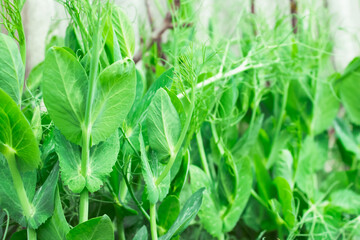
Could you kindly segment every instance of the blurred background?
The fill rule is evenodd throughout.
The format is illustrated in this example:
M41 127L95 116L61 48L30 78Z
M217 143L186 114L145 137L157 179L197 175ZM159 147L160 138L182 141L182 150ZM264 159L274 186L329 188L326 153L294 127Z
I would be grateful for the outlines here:
M334 66L337 71L342 71L349 62L356 56L360 55L360 0L302 0L299 2L309 2L305 6L310 9L298 9L298 17L306 18L310 16L310 13L315 13L326 8L327 16L330 22L330 34L334 43L333 52L333 62ZM62 6L55 0L27 0L23 12L23 17L27 43L27 72L44 59L45 43L51 39L51 35L64 36L68 20ZM285 15L290 13L290 0L182 0L183 3L187 1L194 1L195 5L194 14L198 17L200 22L197 26L199 32L206 31L209 27L209 20L215 16L217 21L222 21L223 29L218 29L224 39L226 40L228 29L236 27L236 20L238 15L244 11L254 12L254 14L261 15L270 26L275 24L277 16L281 14ZM125 10L132 22L136 33L137 48L138 50L140 42L139 31L140 27L149 27L147 15L146 2L148 2L152 15L155 26L161 25L164 13L159 12L159 7L165 9L166 7L166 2L162 0L116 0L115 2ZM208 39L204 33L204 44ZM323 15L317 15L318 18ZM53 31L50 29L57 29Z

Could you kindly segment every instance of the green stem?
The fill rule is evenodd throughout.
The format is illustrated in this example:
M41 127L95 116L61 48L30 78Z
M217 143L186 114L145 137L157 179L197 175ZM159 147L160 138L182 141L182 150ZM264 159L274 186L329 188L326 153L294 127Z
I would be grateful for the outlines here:
M86 179L87 175L88 164L90 155L90 145L91 127L91 112L94 96L95 94L96 80L98 72L99 56L99 31L97 31L93 37L93 50L91 56L90 70L89 81L89 86L88 90L86 107L84 124L82 128L82 151L81 168L81 172L82 176ZM79 215L79 221L80 223L84 222L88 220L89 198L89 194L86 188L81 192L80 198ZM98 18L98 23L97 30L99 30L99 19Z
M26 44L25 39L23 40L19 43L19 47L22 61L25 69L26 65ZM25 38L23 33L22 33L24 38ZM22 86L21 89L23 89ZM22 30L23 32L23 29Z
M126 240L125 235L123 220L124 219L118 216L117 221L117 226L118 236L119 240Z
M220 143L220 139L217 133L216 127L214 123L211 123L211 128L214 139L217 146L221 155L224 155L225 151L225 150L221 142Z
M81 172L82 176L83 176L85 180L87 176L87 171L90 154L90 144L89 129L84 129L82 138L83 140L82 147L81 168ZM89 194L87 188L86 190L86 186L83 191L82 191L80 195L79 216L79 224L88 220L89 199Z
M150 204L150 222L151 234L152 240L156 240L158 239L157 232L156 214L156 204Z
M119 193L118 198L119 198L122 203L124 201L126 196L128 192L127 186L125 181L124 179L120 182ZM125 175L124 177L126 177Z
M80 197L79 215L79 223L82 223L87 221L88 219L89 201L89 194L87 189L86 188L81 192Z
M37 235L35 230L30 228L27 228L27 240L37 240Z
M17 167L15 156L15 151L12 149L7 148L7 149L4 154L4 155L7 160L9 168L12 178L14 187L18 196L18 198L24 214L27 220L31 218L33 214L34 214L33 209L26 193L22 179L19 171ZM27 232L28 234L28 240L36 240L36 233L34 229L28 228Z
M199 150L199 152L202 164L205 172L210 179L211 177L208 164L207 161L205 152L203 144L203 140L202 138L201 131L200 129L196 135L196 138Z
M128 190L130 194L130 195L135 202L135 203L140 210L147 219L148 220L150 220L150 217L140 203L137 199L128 180L124 172L122 172L123 176L124 176L124 180L128 189Z

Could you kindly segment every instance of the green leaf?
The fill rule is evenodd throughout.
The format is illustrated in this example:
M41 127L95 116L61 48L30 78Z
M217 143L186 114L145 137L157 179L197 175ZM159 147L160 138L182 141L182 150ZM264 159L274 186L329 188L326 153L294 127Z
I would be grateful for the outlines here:
M41 117L40 108L41 107L37 106L34 108L33 115L31 121L31 127L37 142L38 143L40 143L40 141L42 138L42 133Z
M86 179L86 187L90 192L94 192L100 189L104 182L112 171L112 169L115 164L117 160L117 156L120 148L119 143L118 133L117 132L111 136L105 141L98 144L90 148L90 152L89 169L87 178Z
M258 137L264 117L262 114L261 116L257 117L253 125L248 128L245 133L236 143L232 148L231 151L234 158L240 158L248 153L254 145Z
M184 186L187 180L188 174L190 167L190 153L188 149L184 156L179 170L175 177L172 180L169 192L170 195L174 195L178 197L179 197Z
M136 78L135 65L133 61L129 59L119 60L102 71L99 76L97 90L95 97L96 101L95 101L91 112L92 126L91 132L93 144L97 144L98 142L103 141L116 131L116 129L120 126L127 115L134 101L136 92Z
M53 213L54 209L55 193L59 172L59 167L57 163L48 177L44 183L39 189L36 193L32 201L32 205L34 209L34 213L29 221L28 219L28 224L32 229L36 229L50 217Z
M167 88L165 88L166 91L169 96L171 101L179 116L180 122L181 122L181 126L183 127L186 121L186 113L184 107L182 103L175 93L170 90Z
M206 189L203 195L203 204L199 212L200 221L207 232L214 236L220 236L222 233L223 224L220 212L218 208L216 198L214 195L214 191L212 190L213 186L211 184L210 180L207 176L203 170L191 164L190 169L191 188L193 192L197 191L204 188ZM208 210L211 209L211 211Z
M309 197L313 197L314 192L316 187L317 187L314 183L315 174L317 170L322 169L323 165L327 158L327 144L321 142L312 138L313 137L307 137L303 143L301 147L300 154L296 171L295 178L295 182L299 189L306 193Z
M173 67L160 76L150 87L142 98L136 100L127 116L126 123L128 124L124 130L127 136L137 150L140 151L139 136L140 129L139 128L139 124L142 123L145 118L149 106L158 89L165 87L170 87L172 82L173 72ZM126 141L125 145L127 149L131 149L131 153L133 150Z
M66 140L66 139L59 131L55 131L54 135L55 139L55 148L59 159L61 171L61 178L65 185L66 185L75 193L80 193L84 189L86 185L86 179L82 176L81 171L81 151L80 147Z
M82 137L82 129L84 124L86 101L86 97L88 86L88 79L85 71L76 58L64 48L54 47L47 52L44 64L44 69L42 87L44 102L51 117L55 124L69 141L80 145Z
M37 236L38 240L50 240L48 239L57 240L64 240L66 239L66 235L70 230L70 228L65 218L61 203L60 195L58 190L56 190L55 199L55 206L53 216L49 219L42 225L41 225L37 231Z
M142 101L137 101L133 104L132 108L129 113L127 119L128 125L132 128L137 127L138 123L142 122L143 118L146 114L148 110L148 108L152 101L157 91L162 88L168 88L171 86L174 73L174 69L172 68L171 68L161 75L149 88L146 93L141 100ZM133 136L130 134L128 134L128 136ZM135 137L138 138L138 135Z
M156 151L157 151L159 158L163 159L174 154L174 149L180 135L181 129L181 125L179 116L176 110L172 104L170 98L164 89L159 89L153 99L148 111L147 116L147 124L150 147Z
M233 111L237 99L239 94L238 95L238 90L235 85L236 84L233 84L225 90L222 95L220 100L218 108L219 116L224 119L230 116Z
M197 214L202 204L203 195L204 189L200 189L194 193L185 203L178 216L174 223L166 234L160 237L159 240L170 240L171 238L181 234L182 231L184 231Z
M85 179L81 173L81 151L80 147L66 140L65 137L56 130L55 135L56 146L55 144L56 151L59 157L62 179L67 186L75 193L79 193L86 187L90 192L94 192L100 189L107 177L112 172L112 168L116 162L119 149L119 141L117 132L110 137L105 141L90 148L90 159L88 165L88 174Z
M160 229L160 235L162 235L167 231L168 231L175 221L180 211L180 203L179 198L173 195L168 195L163 201L159 207L158 210L158 225Z
M104 215L104 216L91 219L78 225L69 231L69 232L66 236L66 240L80 240L78 239L85 240L113 240L114 238L114 233L112 223L110 218L106 215Z
M27 238L27 230L25 229L14 233L11 237L10 240L26 240Z
M136 233L133 239L134 240L148 240L148 234L146 226L142 226Z
M147 156L145 148L145 145L141 131L140 130L140 135L139 139L141 152L141 163L142 175L143 175L146 186L147 192L147 196L150 203L153 204L157 203L159 198L159 192L155 182L156 182L156 180L151 169Z
M293 163L293 159L292 155L290 151L286 149L284 149L280 151L279 158L275 163L274 168L274 176L276 177L280 177L284 178L288 182L292 189L293 185L293 168L292 170Z
M117 38L114 32L112 22L111 24L111 19L107 19L102 33L102 37L103 37L105 42L103 50L106 54L108 60L110 64L111 64L121 59L122 59L119 43Z
M223 223L223 232L228 232L232 230L235 226L239 220L241 215L246 207L248 200L251 194L252 184L252 180L253 176L252 175L250 158L244 157L239 159L235 159L236 170L238 170L233 174L237 174L238 178L238 182L235 190L236 190L235 195L232 200L227 207L226 213L222 215Z
M222 191L223 192L228 203L231 203L235 197L238 184L238 178L239 178L234 160L230 154L225 154L222 158L220 162L219 169L219 178L220 182L219 186Z
M359 215L360 213L360 195L357 193L349 189L342 189L332 193L330 197L332 205L338 207L344 212L346 212L352 214Z
M119 42L120 48L121 53L123 58L128 57L128 58L132 58L134 54L135 48L135 36L133 28L131 23L129 19L125 13L120 9L120 8L116 7L112 9L112 21L115 34Z
M253 159L254 160L255 172L258 188L259 194L265 201L269 201L270 199L274 198L274 191L275 191L274 187L272 183L272 180L269 173L264 165L263 161L262 160L260 156L255 155Z
M20 105L23 86L24 82L24 78L25 70L18 47L15 41L10 37L0 32L0 88L4 90L16 103L18 105Z
M291 135L286 131L282 131L278 136L277 138L274 138L271 146L271 151L266 164L267 169L269 169L277 162L280 157L281 150L286 147L287 144L291 138Z
M27 120L11 97L7 94L0 88L0 153L6 154L9 150L15 153L17 159L18 167L23 170L29 170L36 169L40 162L40 153L36 139L28 121Z
M334 123L335 132L337 137L342 143L346 150L352 153L358 158L360 158L360 149L359 145L356 140L348 125L341 119L336 119Z
M74 30L73 24L69 24L67 28L66 27L66 32L64 42L65 46L71 49L77 56L80 56L84 53L82 53L80 44L78 39L76 35L75 28Z
M162 201L168 194L171 182L171 173L168 173L162 181L157 185L159 193L159 201ZM155 176L157 180L161 173L165 170L166 166L158 161L158 159L156 159L156 162L159 162L153 167L157 167ZM151 160L154 161L154 160L155 159Z
M357 123L355 124L360 125L360 104L359 106L358 101L360 94L360 88L354 87L358 85L360 80L360 58L356 58L346 67L345 72L339 81L339 94L342 102L352 122Z
M33 68L30 72L28 77L26 81L26 85L28 89L32 92L36 90L40 85L42 80L43 74L43 68L44 62L41 62Z
M27 221L22 210L22 207L19 200L18 195L14 187L13 181L7 161L4 156L0 152L0 177L1 181L0 188L0 209L6 209L13 220L14 220L22 226L25 227L27 226ZM36 171L28 171L21 173L21 176L28 199L32 199L34 197L36 184Z
M322 81L321 79L317 80L316 87L315 95L313 105L312 117L311 128L311 132L315 135L321 133L329 128L332 124L335 118L339 108L340 104L336 97L331 85L330 79L326 81Z
M282 208L282 212L284 217L285 222L286 222L289 229L293 228L295 224L296 219L295 214L295 207L292 190L291 189L289 184L286 179L285 179L281 177L276 177L273 181L277 189L278 194L278 198Z

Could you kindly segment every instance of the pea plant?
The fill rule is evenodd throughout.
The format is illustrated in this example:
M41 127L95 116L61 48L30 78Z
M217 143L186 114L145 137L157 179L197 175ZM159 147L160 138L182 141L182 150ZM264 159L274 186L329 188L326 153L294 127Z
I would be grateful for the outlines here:
M25 75L27 46L21 14L25 0L0 0L1 11L0 60L0 233L1 239L56 240L87 240L254 239L356 239L360 237L360 137L360 117L358 80L360 75L360 59L356 58L343 70L337 70L333 62L333 47L327 8L309 1L289 1L289 13L277 12L273 26L257 9L257 1L249 1L250 5L243 4L239 12L239 3L229 1L226 10L221 3L213 2L213 13L205 24L199 12L203 6L201 2L180 0L145 0L146 15L139 18L139 42L135 35L134 24L127 14L128 9L108 0L56 0L58 6L65 10L67 26L63 36L53 35L59 25L55 23L51 26L45 42L45 58Z

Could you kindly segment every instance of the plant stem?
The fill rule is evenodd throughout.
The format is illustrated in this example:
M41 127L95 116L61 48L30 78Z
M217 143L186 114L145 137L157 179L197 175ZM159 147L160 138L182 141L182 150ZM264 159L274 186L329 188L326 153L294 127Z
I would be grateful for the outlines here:
M157 232L156 214L156 204L150 204L150 222L151 234L152 240L156 240L158 239Z
M88 220L89 201L89 193L87 189L86 188L81 192L80 197L79 215L79 223L82 223Z
M204 149L202 137L201 132L201 130L199 130L199 131L196 135L197 145L198 143L199 152L202 164L205 172L210 179L211 177L208 164L207 162L206 155Z
M97 26L97 30L93 37L93 50L91 54L91 58L89 80L89 85L87 97L84 125L82 129L82 151L81 168L81 172L82 176L86 179L87 175L88 164L90 155L90 145L91 127L91 113L92 105L95 93L96 81L97 76L98 72L99 54L99 30L100 26L99 25L100 19L98 19ZM88 190L85 188L80 195L79 218L80 223L84 222L88 220L89 198L88 194Z
M204 87L220 80L224 78L228 78L235 75L245 71L249 69L259 68L265 66L261 64L254 66L250 65L248 59L245 59L243 63L234 69L233 69L226 73L220 72L214 76L207 79L202 82L198 83L195 87L195 89L199 89L204 88ZM180 93L176 96L181 99L185 96L181 93ZM186 92L187 94L190 90L191 92L191 89L187 89Z
M7 159L9 167L13 181L13 184L16 191L22 208L25 216L28 219L31 215L31 205L29 201L22 181L21 176L18 170L15 158L15 156L14 152L8 151L5 156Z
M216 127L214 123L211 123L211 128L214 139L217 146L221 155L224 155L225 151L225 150L221 142L220 141L219 137L217 133Z
M123 220L124 219L118 216L117 219L117 226L118 236L119 240L126 240L125 235Z
M37 235L35 230L28 227L27 230L27 240L37 240Z
M143 214L149 221L150 219L150 217L142 206L140 202L137 199L135 195L127 178L125 177L124 178L125 182L131 197L132 197L132 198L137 206ZM124 174L122 175L125 176Z
M87 176L87 171L90 154L89 147L90 149L90 144L89 129L84 129L83 132L82 141L83 139L82 147L81 168L81 173L85 180ZM81 223L87 221L88 219L89 200L88 191L85 187L81 193L80 195L79 216L79 223Z
M12 178L14 187L16 191L22 209L25 216L27 220L31 218L33 213L33 210L30 202L26 193L22 179L19 171L17 167L15 156L15 151L11 149L7 148L6 153L5 151L4 155L7 160L9 168ZM28 227L27 233L28 235L28 240L36 240L36 231Z

